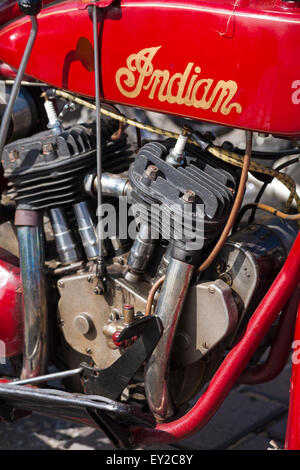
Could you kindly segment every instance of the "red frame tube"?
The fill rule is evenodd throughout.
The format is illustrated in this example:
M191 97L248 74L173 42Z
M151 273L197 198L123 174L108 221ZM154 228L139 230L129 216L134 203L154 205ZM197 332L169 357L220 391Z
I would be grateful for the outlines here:
M293 356L292 375L291 380L289 413L287 427L285 446L286 450L300 450L300 362L297 355ZM300 304L299 302L298 313L296 323L295 337L295 341L299 341L295 344L300 344Z
M274 340L271 346L271 350L266 361L264 363L254 367L249 367L244 370L239 379L239 383L248 384L258 384L273 380L276 376L280 374L288 360L290 353L292 344L294 337L295 325L300 297L300 285L298 285L281 315Z
M300 279L300 232L283 267L253 315L241 340L230 352L226 357L211 381L206 391L190 411L182 417L170 423L158 424L155 429L135 428L133 432L136 443L151 444L158 442L170 443L187 438L201 429L215 413L225 399L262 340L281 311L289 300ZM300 405L300 372L297 373L298 387L297 405ZM298 320L297 329L300 338L300 325ZM300 406L298 406L298 415L300 412ZM300 439L296 444L300 444Z

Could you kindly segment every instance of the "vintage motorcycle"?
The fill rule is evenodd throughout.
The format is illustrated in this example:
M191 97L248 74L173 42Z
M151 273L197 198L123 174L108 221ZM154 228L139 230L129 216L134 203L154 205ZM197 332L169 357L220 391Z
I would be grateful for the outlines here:
M103 429L116 447L129 449L182 440L201 429L221 405L235 383L253 384L271 380L280 373L300 339L300 320L296 321L300 297L300 200L294 175L285 171L299 162L300 114L300 70L297 59L300 28L300 1L268 0L164 0L71 0L67 1L3 0L0 4L0 103L1 117L0 150L3 173L1 181L0 270L0 358L5 364L0 370L0 417L10 421L34 412L74 421ZM300 372L296 353L293 362L291 397L286 443L286 449L300 449ZM243 149L226 140L218 145L212 132L204 132L199 121L246 131ZM186 119L179 134L136 118L144 109ZM254 149L252 132L273 136L284 143L284 150ZM255 200L245 205L245 192L248 176L262 185ZM90 109L90 119L77 118L72 124L66 122L65 116L72 110ZM276 181L277 187L273 205L262 202L263 195ZM130 118L119 106L138 111ZM137 129L132 142L126 129ZM200 396L191 409L188 402Z

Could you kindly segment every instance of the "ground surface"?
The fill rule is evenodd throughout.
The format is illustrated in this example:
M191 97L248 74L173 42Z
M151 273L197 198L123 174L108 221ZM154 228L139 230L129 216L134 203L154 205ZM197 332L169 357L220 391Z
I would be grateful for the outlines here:
M197 449L204 450L234 449L243 450L265 450L269 445L270 440L275 440L279 447L283 449L288 408L291 367L287 365L281 375L270 383L254 386L248 386L240 385L233 390L215 416L203 430L193 437L172 446L153 446L152 450L165 449L173 450L177 448L193 450ZM15 450L19 449L34 450L50 449L73 450L105 450L114 449L103 433L87 427L82 427L62 421L58 421L37 415L30 417L11 424L0 424L0 450Z

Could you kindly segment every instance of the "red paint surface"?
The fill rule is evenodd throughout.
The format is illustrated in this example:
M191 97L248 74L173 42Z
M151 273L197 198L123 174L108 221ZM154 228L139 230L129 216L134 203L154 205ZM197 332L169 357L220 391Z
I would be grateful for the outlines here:
M285 366L290 356L292 342L294 338L295 324L300 296L300 283L293 293L282 313L280 318L273 343L272 343L270 352L265 362L256 366L246 368L241 375L239 379L239 383L250 384L258 384L273 380L278 375L279 375Z
M22 354L23 348L22 307L22 300L20 274L20 270L18 266L18 260L4 249L0 247L0 355L6 357L10 357Z
M245 333L241 340L229 353L210 382L208 388L191 410L187 414L175 421L159 425L154 429L139 428L134 430L135 439L137 443L151 444L157 442L171 443L187 438L197 432L210 420L222 403L273 323L290 298L300 279L300 232L283 267L268 292L263 299L250 320ZM300 371L298 366L295 382L296 394L294 400L295 404L293 408L293 420L299 428L300 408ZM300 339L300 315L298 315L297 326L297 331ZM297 446L300 444L300 434L298 433Z
M120 9L115 3L107 9L104 24L100 28L100 40L102 73L101 77L103 97L110 101L232 126L285 135L300 135L300 85L299 39L300 35L300 8L298 3L282 2L278 0L242 0L234 9L234 1L216 1L190 0L179 2L154 0L147 2L139 0L122 0ZM38 38L26 71L28 75L60 88L68 89L86 96L94 96L94 82L92 22L87 9L80 9L80 2L69 1L54 5L46 5L38 17L39 29ZM232 101L240 104L242 108L240 115L234 107L228 115L212 111L213 106L209 109L198 109L188 105L159 101L157 89L152 100L149 96L150 90L142 89L138 96L129 98L123 95L116 84L116 74L119 69L126 66L127 57L146 48L160 47L152 61L154 70L166 70L172 76L176 73L183 74L189 63L193 66L185 87L185 93L197 66L200 71L195 83L201 79L214 79L211 91L220 80L237 82L238 89ZM0 59L14 67L18 67L30 29L29 19L22 17L0 30ZM170 91L176 95L178 91L176 83ZM139 73L133 71L134 81L138 80ZM204 83L198 94L200 99L204 91Z
M300 450L300 368L299 353L295 350L299 349L300 341L300 304L299 304L296 327L295 336L295 341L298 342L294 352L295 356L293 355L294 359L292 367L292 374L290 392L290 400L289 413L286 436L285 449L290 450Z

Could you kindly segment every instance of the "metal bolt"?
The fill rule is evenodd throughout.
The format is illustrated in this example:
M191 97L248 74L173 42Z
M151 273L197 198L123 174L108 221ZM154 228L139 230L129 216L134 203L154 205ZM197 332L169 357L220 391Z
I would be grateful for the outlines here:
M58 287L60 288L64 288L64 283L62 281L58 281Z
M192 128L186 125L184 125L182 129L182 135L185 136L190 136L192 133Z
M211 285L211 286L208 287L208 292L212 294L216 293L215 292L215 287Z
M9 159L11 162L15 162L17 159L18 161L19 155L18 151L14 150L12 151L10 151L8 155Z
M121 266L125 264L125 262L123 258L119 258L118 261L118 262Z
M204 341L203 346L205 349L209 349L209 345L206 341L205 343Z
M225 272L220 275L220 279L226 283L227 285L231 286L233 282L231 275L227 272Z
M149 165L145 171L145 176L147 176L152 179L156 179L158 171L158 168L154 165Z
M182 199L184 203L193 203L195 200L195 192L191 190L188 190L183 194Z
M87 355L88 354L92 354L93 350L92 352L92 348L88 347L86 350Z
M102 292L101 288L98 286L94 288L94 292L96 295L100 295Z
M43 155L44 155L48 154L52 152L54 148L53 149L53 144L49 142L49 143L44 144L42 147L42 151Z

